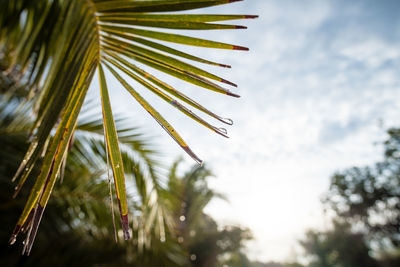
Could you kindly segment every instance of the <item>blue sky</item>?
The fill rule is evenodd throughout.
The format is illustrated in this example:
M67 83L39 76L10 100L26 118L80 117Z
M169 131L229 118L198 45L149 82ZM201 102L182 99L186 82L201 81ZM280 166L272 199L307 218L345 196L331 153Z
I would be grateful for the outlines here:
M167 77L166 81L184 91L217 113L233 119L236 124L228 129L231 139L223 139L185 117L150 95L146 95L173 124L200 157L210 166L217 177L210 181L213 188L227 195L231 202L214 201L206 210L221 223L234 223L250 227L256 239L248 245L248 251L252 258L262 260L281 260L293 258L298 251L296 245L306 229L311 227L324 228L328 226L328 219L324 217L319 200L329 186L329 177L334 171L355 165L368 164L380 159L380 148L372 144L383 140L385 127L400 126L400 1L379 0L332 1L310 0L249 0L242 2L201 10L205 13L259 14L260 19L240 22L248 26L248 30L195 32L189 34L250 47L250 52L210 50L199 48L185 49L200 56L233 65L231 69L206 68L240 85L235 91L241 95L240 99L231 98L200 89ZM167 161L171 161L183 153L139 105L121 88L114 86L113 105L116 112L126 112L145 131L154 136ZM188 165L194 163L185 156Z

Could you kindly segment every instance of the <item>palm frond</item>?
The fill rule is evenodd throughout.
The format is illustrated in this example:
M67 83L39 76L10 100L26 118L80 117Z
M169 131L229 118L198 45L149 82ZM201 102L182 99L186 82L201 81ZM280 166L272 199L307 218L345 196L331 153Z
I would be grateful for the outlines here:
M218 83L236 87L237 85L204 69L181 59L224 67L230 66L198 57L154 41L157 40L202 47L237 50L249 50L244 47L172 33L143 29L143 27L183 30L241 29L245 26L216 23L222 21L255 18L251 15L213 15L177 14L173 12L214 6L235 2L237 0L157 0L135 1L108 0L62 1L1 0L0 21L0 59L4 63L1 70L4 78L12 75L20 85L25 85L27 99L33 99L35 119L31 131L31 142L26 154L13 179L18 181L16 193L31 175L33 169L39 165L40 170L21 216L12 235L11 244L15 241L16 235L22 230L28 229L27 255L33 242L40 220L56 181L62 172L72 138L75 131L79 114L94 74L99 69L104 115L103 119L108 149L106 151L110 157L116 186L117 196L122 198L120 214L124 221L129 211L125 202L124 173L121 158L124 154L118 148L117 130L114 126L106 88L106 78L103 74L102 65L106 66L123 86L150 114L171 137L198 163L202 162L190 148L169 122L134 89L119 73L123 72L191 118L220 135L227 137L226 130L212 125L186 107L179 100L226 124L231 125L232 121L219 116L207 109L176 89L144 71L132 63L134 61L197 86L231 96L240 97ZM5 93L12 94L16 91L9 88Z

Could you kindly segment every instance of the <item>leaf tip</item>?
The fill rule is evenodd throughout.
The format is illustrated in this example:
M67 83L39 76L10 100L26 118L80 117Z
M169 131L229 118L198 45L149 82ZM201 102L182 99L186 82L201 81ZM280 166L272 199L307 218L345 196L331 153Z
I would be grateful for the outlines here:
M247 29L247 26L237 25L235 25L235 29Z
M240 98L240 95L233 93L229 91L226 93L226 94L230 96L237 97L235 98Z
M21 189L21 185L19 183L14 189L14 194L13 192L12 198L15 199L16 198L18 194Z
M228 84L232 86L237 87L237 84L234 83L224 79L221 79L221 82Z
M245 17L243 18L248 19L254 19L260 17L257 15L245 15Z
M188 146L182 146L182 147L188 155L189 154L196 162L197 163L201 166L202 166L203 162Z
M223 64L219 64L220 67L228 68L232 68L231 67L230 65Z
M121 214L121 221L122 227L124 238L125 240L129 240L130 238L129 225L128 214L124 215Z
M11 245L15 244L17 236L21 229L21 225L16 225L10 238L9 243Z
M233 48L231 49L236 50L249 51L249 48L240 46L233 45Z
M224 122L224 123L229 125L233 125L233 120L229 118L222 118L222 122Z

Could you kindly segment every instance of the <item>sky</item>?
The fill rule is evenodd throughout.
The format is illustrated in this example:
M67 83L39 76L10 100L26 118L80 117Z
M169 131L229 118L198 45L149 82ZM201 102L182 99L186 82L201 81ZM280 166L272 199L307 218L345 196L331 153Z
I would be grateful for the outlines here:
M249 47L251 51L227 51L177 46L196 55L232 65L232 69L220 69L216 67L203 66L208 70L236 83L240 86L229 89L241 95L239 99L227 97L166 77L167 82L185 92L221 116L231 118L235 124L228 128L230 139L225 139L211 132L150 95L144 93L158 108L212 170L215 175L210 181L211 187L227 196L229 202L214 200L205 210L221 224L239 224L252 230L255 239L249 243L246 250L251 258L264 261L281 261L294 259L300 252L297 244L308 228L326 229L330 220L324 215L320 199L328 189L330 176L337 170L343 170L349 167L370 164L380 159L382 149L376 144L384 140L387 127L400 126L400 2L387 0L330 0L247 0L242 2L200 10L196 13L259 14L259 19L233 22L248 26L246 30L211 31L188 33L191 35ZM129 95L114 83L112 101L115 112L126 112L144 132L150 133L168 164L181 155L188 166L194 163Z

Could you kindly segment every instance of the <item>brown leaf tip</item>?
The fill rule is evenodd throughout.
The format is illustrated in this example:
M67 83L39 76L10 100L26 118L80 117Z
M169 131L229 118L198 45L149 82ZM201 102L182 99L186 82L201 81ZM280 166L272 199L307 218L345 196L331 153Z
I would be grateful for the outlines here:
M232 49L235 50L249 51L249 48L245 47L239 46L234 45Z
M220 67L228 68L232 68L231 67L230 65L223 64L219 64Z
M247 26L237 25L235 25L235 29L247 29Z
M201 166L203 165L203 161L187 146L182 146L182 147L185 151L188 154Z
M234 83L224 79L221 79L221 82L225 83L232 86L237 87L237 84Z
M229 91L226 93L226 94L230 96L237 97L235 98L240 98L240 95L238 95Z
M130 239L129 224L128 215L122 215L121 213L121 220L122 228L123 232L124 240L128 240Z
M243 18L248 19L254 19L260 17L257 15L245 15L245 17Z

